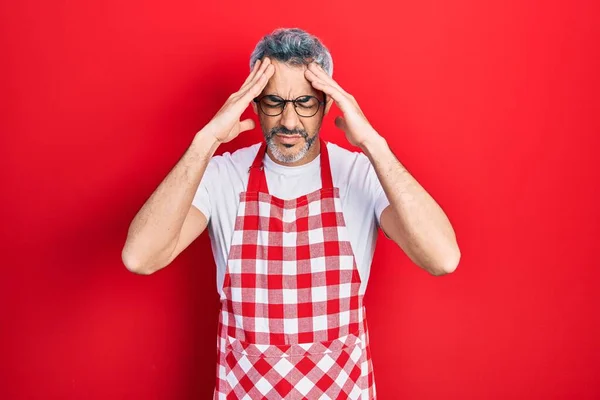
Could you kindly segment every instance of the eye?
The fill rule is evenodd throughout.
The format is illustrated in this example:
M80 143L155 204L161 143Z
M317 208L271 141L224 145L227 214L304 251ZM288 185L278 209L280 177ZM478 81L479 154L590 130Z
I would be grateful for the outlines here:
M284 103L283 99L277 96L271 95L266 95L261 101L264 106L271 108L275 108L280 107Z
M299 97L296 99L296 103L299 107L306 108L312 108L317 106L318 104L318 99L312 96L303 96Z

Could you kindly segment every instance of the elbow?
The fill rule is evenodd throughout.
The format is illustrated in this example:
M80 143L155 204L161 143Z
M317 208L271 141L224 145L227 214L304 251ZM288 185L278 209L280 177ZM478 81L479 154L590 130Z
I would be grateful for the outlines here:
M457 268L459 264L461 256L460 250L457 247L454 255L446 257L445 262L441 263L431 270L432 275L437 276L441 276L453 273Z
M127 270L133 273L140 275L150 275L155 271L150 268L142 263L132 254L124 248L121 255L122 261Z

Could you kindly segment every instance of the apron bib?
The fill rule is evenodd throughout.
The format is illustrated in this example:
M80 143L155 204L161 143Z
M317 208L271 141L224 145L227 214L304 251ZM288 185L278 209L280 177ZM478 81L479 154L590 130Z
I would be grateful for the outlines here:
M321 139L321 189L292 200L284 200L269 194L262 162L266 152L266 143L262 144L251 167L247 191L240 194L240 201L222 290L217 343L218 355L214 399L375 399L375 388L363 299L359 292L361 281L343 218L338 188L334 188L326 143Z

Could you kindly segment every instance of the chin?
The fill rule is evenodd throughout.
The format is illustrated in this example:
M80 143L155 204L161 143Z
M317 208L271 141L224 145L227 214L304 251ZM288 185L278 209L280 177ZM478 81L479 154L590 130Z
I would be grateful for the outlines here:
M297 143L290 147L281 143L278 143L272 140L268 144L270 150L275 159L283 163L293 163L298 161L302 159L306 154L308 150L308 143L304 141L299 143Z

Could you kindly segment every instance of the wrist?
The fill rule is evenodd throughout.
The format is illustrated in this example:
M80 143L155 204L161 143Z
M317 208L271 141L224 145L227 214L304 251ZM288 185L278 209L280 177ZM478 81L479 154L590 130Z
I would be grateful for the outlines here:
M210 131L204 128L196 133L196 134L192 141L191 147L194 153L200 157L210 159L214 154L221 143L216 138Z
M384 137L380 135L374 130L373 133L368 136L368 138L363 141L359 146L364 153L368 155L374 155L378 153L383 149L387 148L387 142Z

